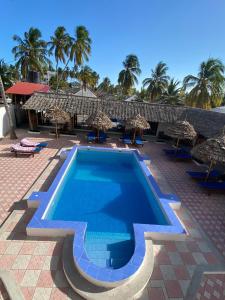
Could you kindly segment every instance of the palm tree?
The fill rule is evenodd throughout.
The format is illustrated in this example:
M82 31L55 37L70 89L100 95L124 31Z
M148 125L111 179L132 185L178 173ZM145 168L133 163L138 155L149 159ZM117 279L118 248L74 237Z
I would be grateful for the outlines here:
M59 76L59 81L61 81L62 77L68 66L70 60L74 62L73 70L74 68L75 70L85 62L83 61L88 61L91 50L91 38L89 37L89 33L87 29L83 26L77 26L75 30L75 37L70 37L69 53L69 57L62 72L60 78ZM74 72L70 72L73 73L74 76Z
M62 26L58 26L60 27L57 27L54 33L54 36L51 36L50 39L51 41L47 44L50 46L49 50L51 54L54 50L54 55L56 62L56 74L57 84L58 82L58 66L59 62L66 64L67 59L66 58L69 54L70 44L71 46L71 39L68 33L66 33L66 29Z
M225 80L224 76L225 68L221 60L217 59L209 58L206 62L202 62L200 66L199 72L197 76L189 75L185 77L183 82L185 89L190 89L190 90L187 96L187 104L197 107L207 109L213 106L220 105L222 101L224 92L224 84Z
M17 137L15 131L13 122L10 110L6 99L5 92L1 76L0 77L0 94L3 100L4 106L5 106L6 114L8 118L10 130L10 139L17 139Z
M179 105L183 104L184 96L182 93L182 89L180 86L179 88L180 82L175 80L172 77L169 82L167 87L166 90L161 97L161 98L160 102L166 104Z
M106 78L103 78L102 82L100 83L98 87L98 91L104 92L108 93L112 87L112 85L110 79L108 77L104 77Z
M87 87L95 88L99 79L99 75L88 66L84 66L80 71L76 73L76 77L79 81L84 89L85 91Z
M28 32L25 32L23 38L17 35L13 35L13 40L17 42L17 46L12 49L16 61L17 59L16 66L18 68L20 68L21 73L24 78L27 78L28 72L31 71L37 71L43 74L43 67L49 65L50 61L48 57L47 43L41 39L41 33L39 29L31 27Z
M1 76L4 87L7 88L13 85L14 82L19 79L19 75L18 70L14 67L16 66L6 64L2 58L0 61L0 76Z
M128 55L123 63L124 69L119 73L118 82L122 87L124 91L125 94L129 94L131 89L134 85L135 84L139 83L138 82L137 75L138 77L141 73L141 71L139 61L137 56L132 54L130 55Z
M72 37L71 40L72 44L71 45L70 56L70 60L73 61L74 61L74 65L80 66L83 65L84 61L88 61L91 50L91 38L89 37L89 33L87 29L83 26L78 26L75 31L75 37Z
M150 96L150 100L151 102L157 100L158 97L162 95L165 91L167 87L168 83L169 77L166 73L167 73L168 68L166 64L164 62L160 61L156 66L154 70L151 70L151 77L143 80L143 87L147 87L147 91Z

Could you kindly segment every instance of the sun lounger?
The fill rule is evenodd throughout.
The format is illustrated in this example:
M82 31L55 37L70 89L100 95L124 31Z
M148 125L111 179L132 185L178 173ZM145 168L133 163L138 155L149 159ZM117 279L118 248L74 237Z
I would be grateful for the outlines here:
M122 140L124 144L129 145L133 144L132 143L131 139L129 138L123 138L123 140Z
M142 148L144 144L141 138L142 137L136 137L135 140L135 144L138 146L142 146Z
M194 179L204 179L206 178L211 179L215 179L219 177L220 175L221 177L221 173L216 170L213 170L209 173L209 175L207 171L203 172L187 171L186 173L189 175Z
M168 154L171 155L169 154L183 153L187 153L189 152L185 149L183 148L179 148L177 149L164 149L162 150L166 153L164 154Z
M198 184L202 187L207 189L210 190L225 191L225 181L220 181L222 182L199 182Z
M99 139L96 135L95 132L90 132L87 134L87 138L88 142L92 142L97 141L101 143L104 143L105 142L107 137L106 133L102 132L99 133Z
M96 140L96 136L94 132L89 132L87 135L87 140L88 142L92 142Z
M186 160L192 159L192 155L190 153L184 152L179 152L175 153L168 153L166 154L167 156L175 159Z
M15 153L15 156L17 156L17 154L29 154L33 156L34 156L35 153L38 153L43 149L39 147L26 147L19 145L21 144L16 144L11 146L11 151Z
M25 138L20 141L20 145L24 147L41 147L39 148L47 147L48 143L45 142L37 143L30 141L27 139Z

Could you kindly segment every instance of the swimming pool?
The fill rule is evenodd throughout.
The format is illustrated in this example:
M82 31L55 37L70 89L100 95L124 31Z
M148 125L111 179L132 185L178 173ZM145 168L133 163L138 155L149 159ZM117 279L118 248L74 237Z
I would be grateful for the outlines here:
M68 170L61 184L48 209L45 219L52 220L75 221L87 222L87 226L85 244L85 248L89 258L94 263L102 267L107 267L118 268L126 264L130 259L133 253L134 248L133 235L133 223L168 225L168 222L159 205L154 194L150 188L144 175L139 166L136 158L132 152L101 151L97 150L79 149Z
M28 234L74 234L74 242L73 249L74 261L81 273L91 280L102 282L109 282L113 285L132 276L141 266L145 253L145 236L185 234L185 231L168 203L179 202L175 195L164 195L161 191L145 164L143 158L137 150L120 150L79 146L72 149L68 154L67 158L48 191L44 192L37 192L32 194L29 201L39 205L38 209L27 227Z

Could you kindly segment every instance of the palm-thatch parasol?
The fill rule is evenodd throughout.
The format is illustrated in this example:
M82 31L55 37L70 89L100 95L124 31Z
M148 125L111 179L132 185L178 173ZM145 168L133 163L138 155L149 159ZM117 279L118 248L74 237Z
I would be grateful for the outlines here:
M46 113L46 117L51 120L52 123L55 123L56 129L56 137L57 139L59 135L58 132L58 124L63 124L70 121L70 114L64 111L59 107L57 106L53 106L55 107L50 108L48 112Z
M202 143L195 146L191 151L192 155L201 160L205 162L210 164L209 167L206 179L207 181L210 172L213 166L217 163L225 164L225 136L223 133L222 135L212 138L209 139Z
M185 121L177 121L171 124L166 128L164 133L169 136L178 140L177 141L176 147L178 148L180 139L181 140L186 140L184 139L192 140L196 138L197 134L194 128L189 122Z
M144 117L139 114L134 117L127 120L126 123L126 128L130 129L134 129L133 142L135 139L136 131L139 130L149 129L150 127L150 125Z
M96 111L96 112L89 116L87 120L86 121L87 124L91 126L95 129L96 129L97 133L97 138L99 141L99 132L100 130L104 131L109 129L113 127L113 124L109 117L104 113L101 111Z

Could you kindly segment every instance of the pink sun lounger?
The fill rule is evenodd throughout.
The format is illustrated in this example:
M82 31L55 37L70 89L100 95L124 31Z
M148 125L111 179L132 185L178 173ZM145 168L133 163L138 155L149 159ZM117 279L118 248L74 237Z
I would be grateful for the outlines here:
M20 141L20 145L24 147L38 147L42 148L47 146L48 144L46 142L36 143L29 140L25 138L24 138Z
M33 158L35 153L39 153L40 152L42 148L38 147L27 147L21 146L19 143L11 146L11 151L15 153L15 156L18 156L16 155L20 153L23 154L29 154L33 156Z

